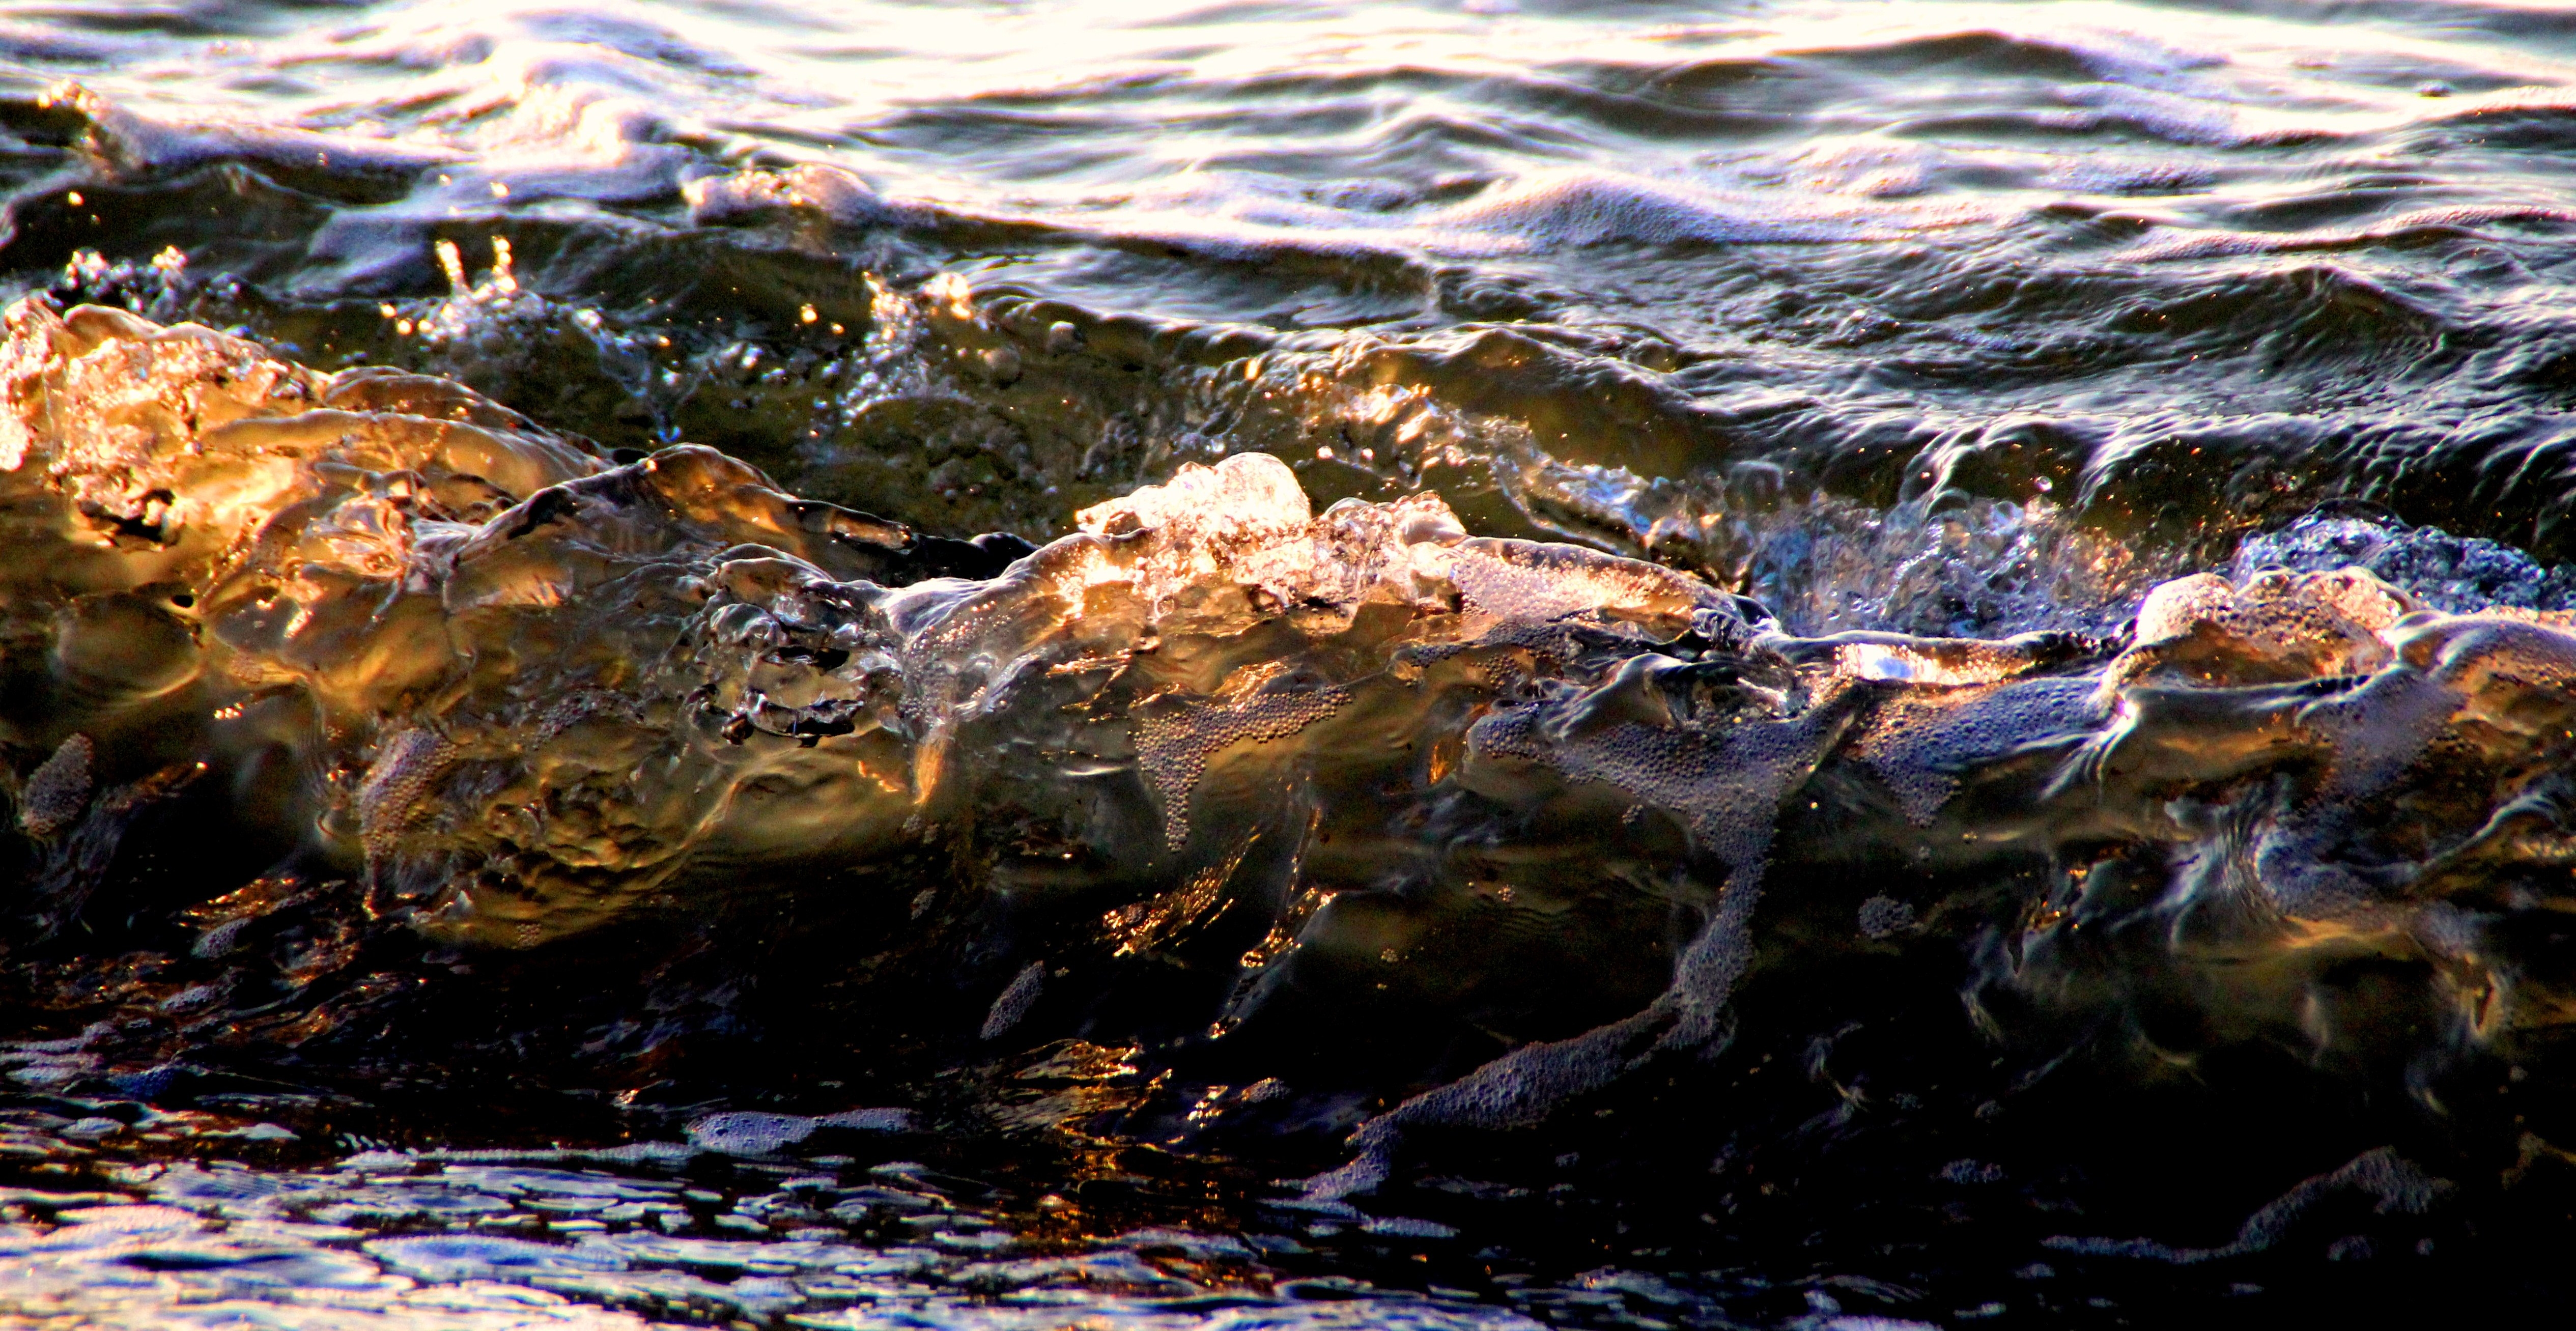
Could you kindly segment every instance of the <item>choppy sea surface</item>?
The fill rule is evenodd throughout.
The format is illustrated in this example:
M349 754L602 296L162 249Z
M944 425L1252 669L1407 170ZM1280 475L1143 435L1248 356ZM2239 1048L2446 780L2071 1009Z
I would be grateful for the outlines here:
M1782 631L1999 638L2042 630L2117 643L2157 583L2207 570L2324 506L2345 554L2438 533L2406 576L2373 566L2440 610L2576 607L2576 8L2535 0L2238 3L24 0L0 8L0 292L224 329L318 372L388 365L461 382L609 461L705 444L757 467L785 491L935 533L1044 541L1185 465L1267 453L1285 463L1316 509L1436 491L1475 536L1563 542L1648 561L1760 601ZM1702 1106L1605 1104L1582 1125L1447 1162L1370 1210L1275 1182L1337 1160L1360 1098L1307 1120L1283 1163L1238 1140L1205 1147L1112 1121L1166 1083L1134 1045L1085 1025L1019 1062L864 1038L835 970L882 951L796 929L854 927L827 910L776 906L773 959L726 970L666 940L626 1010L613 956L564 962L564 1042L425 1054L379 1049L360 1075L299 1043L341 1017L223 1060L203 1031L147 1059L116 1052L130 1014L235 1001L134 969L288 890L189 874L253 854L175 823L145 869L157 902L19 936L0 1016L0 1318L44 1325L861 1327L2165 1325L2566 1297L2564 1194L2446 1219L2426 1146L2376 1148L2367 1121L2463 1092L2391 1071L2349 1100L2282 1080L2195 1119L2124 1168L2110 1135L2160 1131L2154 1106L2097 1127L2078 1097L1989 1113L2048 1074L1960 1053L1960 1132L2000 1133L2020 1155L2005 1164L1931 1128L1890 1128L1909 1194L1884 1193L1836 1134L1939 1088L1873 1093L1851 993L1773 1044L1743 1043L1726 1077L1796 1079L1815 1102L1768 1101L1759 1125ZM545 951L430 950L451 989L489 981L500 996L441 1018L546 1028ZM2573 1160L2521 1117L2480 1160L2517 1186ZM1590 1168L1630 1139L1695 1140L1689 1172ZM1904 1003L1957 1016L1963 1042L1993 1020L1935 965ZM15 800L63 738L13 714L5 739ZM2163 1193L2168 1156L2203 1156L2207 1209ZM311 978L353 963L316 939L285 971Z

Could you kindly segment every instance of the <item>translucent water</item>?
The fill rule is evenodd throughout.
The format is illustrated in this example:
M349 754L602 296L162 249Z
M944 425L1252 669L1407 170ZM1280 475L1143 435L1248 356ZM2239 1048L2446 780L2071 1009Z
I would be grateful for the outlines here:
M2387 1316L2564 1296L2550 1256L2568 1237L2566 1007L2567 493L2570 15L2545 4L1153 4L63 3L0 11L0 366L0 782L7 790L0 1316L125 1325L1684 1325L2117 1324L2347 1308Z

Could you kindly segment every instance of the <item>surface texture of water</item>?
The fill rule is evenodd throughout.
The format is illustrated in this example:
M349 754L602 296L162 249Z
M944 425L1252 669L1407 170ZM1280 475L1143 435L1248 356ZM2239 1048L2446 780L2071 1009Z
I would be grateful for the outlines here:
M0 291L236 331L319 373L383 364L455 379L568 437L569 477L688 442L752 462L788 492L940 534L1057 538L1094 506L1245 451L1276 456L1314 503L1439 493L1469 535L1571 542L1664 565L1760 600L1785 634L2060 635L2104 671L2151 587L2185 573L2361 563L2432 610L2570 609L2576 382L2576 10L2536 3L791 3L35 1L0 7ZM1656 999L1700 909L1654 850L1582 851L1642 824L1609 805L1487 853L1467 890L1597 873L1637 892L1546 916L1596 951L1440 953L1403 1002L1485 1014L1442 1027L1330 1006L1264 1036L1280 1064L1166 1074L1136 1050L1183 979L995 1045L1041 994L1027 939L901 944L978 916L925 902L1047 847L930 846L853 870L699 867L743 889L717 916L598 939L593 915L419 935L379 923L379 868L292 858L293 774L352 799L409 732L391 720L225 769L235 814L187 805L83 863L37 799L74 766L141 793L186 744L118 699L149 671L125 644L82 666L79 608L29 546L2 551L12 844L9 1134L0 1313L121 1324L526 1325L791 1318L799 1325L1702 1325L2117 1322L2411 1295L2458 1302L2560 1293L2526 1261L2565 1234L2564 1070L2534 1073L2563 1022L2532 1015L2565 967L2555 879L2408 917L2419 952L2498 987L2462 997L2458 1041L2377 1002L2408 982L2389 950L2344 958L2329 1003L2231 1027L2279 970L2066 971L2035 997L2024 942L2073 919L2044 873L1867 859L1868 835L1787 809L1771 900L1878 896L1879 877L1951 874L1925 918L1859 915L1866 936L1933 939L1796 970L1809 924L1772 906L1731 1054L1417 1169L1370 1207L1273 1180L1341 1164L1351 1126L1524 1040L1566 1038ZM742 1139L708 1114L875 1104L920 1115ZM912 548L883 580L988 576L1025 546ZM1229 676L1228 706L1347 683L1322 648L1281 674ZM2215 812L2244 789L2211 784L2167 810L2190 846L2251 843ZM2556 817L2555 748L2494 771L2520 817ZM2111 1010L2174 1063L2078 1075ZM1109 923L1180 974L1166 894ZM1265 864L1292 890L1390 849ZM2498 801L2522 873L2567 856ZM1341 1063L1346 1101L1253 1092ZM916 964L957 980L890 1008L883 977ZM507 477L446 517L481 522L526 497ZM1305 834L1372 797L1349 782L1314 797ZM1387 840L1477 842L1444 814ZM552 745L561 729L513 715L492 732ZM1025 771L1100 774L1039 745ZM2362 820L2438 819L2412 794ZM1874 655L1854 678L1929 679Z
M2411 516L2553 549L2568 376L2564 278L2567 19L2546 6L1658 5L103 5L16 6L7 17L14 280L47 284L83 250L140 266L169 245L188 256L186 309L210 300L328 363L353 356L447 367L613 444L683 436L743 450L809 491L832 489L943 530L1055 530L1081 504L1214 449L1271 448L1349 488L1484 487L1521 519L1813 590L1814 552L1775 531L1778 504L1822 492L1875 505L1933 495L2091 506L2094 522L2186 544L2328 491L2384 498ZM938 274L1017 308L1003 347L872 318L871 278L902 290ZM436 314L442 237L478 283L506 238L525 309ZM1049 353L1051 325L1104 322L1077 357Z

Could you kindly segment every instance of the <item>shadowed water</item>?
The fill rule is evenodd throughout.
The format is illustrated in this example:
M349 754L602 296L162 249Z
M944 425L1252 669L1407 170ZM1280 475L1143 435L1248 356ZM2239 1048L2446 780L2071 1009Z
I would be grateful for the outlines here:
M2567 471L2570 14L2545 5L467 4L30 4L0 12L0 278L12 299L0 447L0 746L11 796L4 1308L71 1324L522 1325L738 1320L841 1325L2085 1324L2550 1298L2566 1214L2566 997Z

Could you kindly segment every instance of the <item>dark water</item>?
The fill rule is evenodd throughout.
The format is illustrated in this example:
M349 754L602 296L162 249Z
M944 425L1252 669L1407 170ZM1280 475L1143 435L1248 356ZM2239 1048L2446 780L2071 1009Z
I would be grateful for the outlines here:
M2066 635L2103 670L2151 586L2187 572L2362 562L2436 610L2567 609L2576 341L2576 11L2542 4L1090 4L64 3L0 9L0 292L231 330L320 373L381 364L459 380L610 463L690 442L754 463L783 490L941 534L1052 539L1089 507L1246 451L1284 460L1314 505L1438 492L1473 536L1571 542L1677 569L1761 601L1787 634ZM1324 896L1311 954L1356 950L1361 883L1420 844L1483 846L1477 883L1630 882L1652 909L1563 891L1547 926L1589 941L1550 954L1520 916L1414 961L1399 1000L1279 1009L1251 1054L1178 1057L1233 979L1121 980L1003 1010L1029 956L1079 976L1065 919L973 903L1042 894L1029 846L936 841L777 868L758 846L702 856L676 916L538 914L438 933L358 892L361 790L432 703L368 697L347 753L195 738L282 703L249 676L181 722L79 689L149 674L127 620L80 666L74 561L26 538L7 563L7 759L19 817L5 1025L14 1037L0 1315L116 1325L630 1325L635 1317L801 1325L1586 1325L2157 1324L2346 1308L2432 1317L2568 1292L2545 1255L2568 1238L2562 1013L2566 854L2531 837L2520 879L2407 934L2521 1004L2492 1022L2462 980L2463 1036L2406 1005L2259 1009L2272 952L2232 954L2182 978L2116 958L2033 986L2020 940L2056 926L2048 878L2090 858L1916 866L1815 804L1782 806L1769 900L1899 901L1918 870L1946 903L1869 933L1926 941L1787 965L1823 927L1775 903L1722 1038L1535 1124L1443 1144L1372 1195L1278 1186L1343 1164L1351 1128L1524 1042L1566 1039L1658 1001L1705 905L1615 805L1512 835L1453 822L1254 869ZM178 799L83 862L29 818L45 767L75 732L137 803L164 762L213 761L233 796ZM1155 933L1175 899L1102 856L1080 869L1139 897L1102 949L1203 977L1212 963ZM1043 805L1004 778L1095 777L1050 735L995 750L994 808ZM728 1137L716 1112L830 1113L857 1105L912 1112L773 1140ZM878 581L992 576L1021 546L998 544L868 569ZM2474 779L2522 793L2565 762L2544 736ZM2337 962L2335 994L2413 983L2377 943ZM786 825L841 854L878 813L827 805ZM1326 773L1309 832L1392 793ZM1269 966L1304 915L1204 945ZM606 604L566 641L624 643L628 617ZM2096 1057L2115 1026L2167 1060ZM1278 987L1386 984L1309 967ZM1160 836L1100 813L1092 842ZM1428 736L1409 719L1347 743Z

